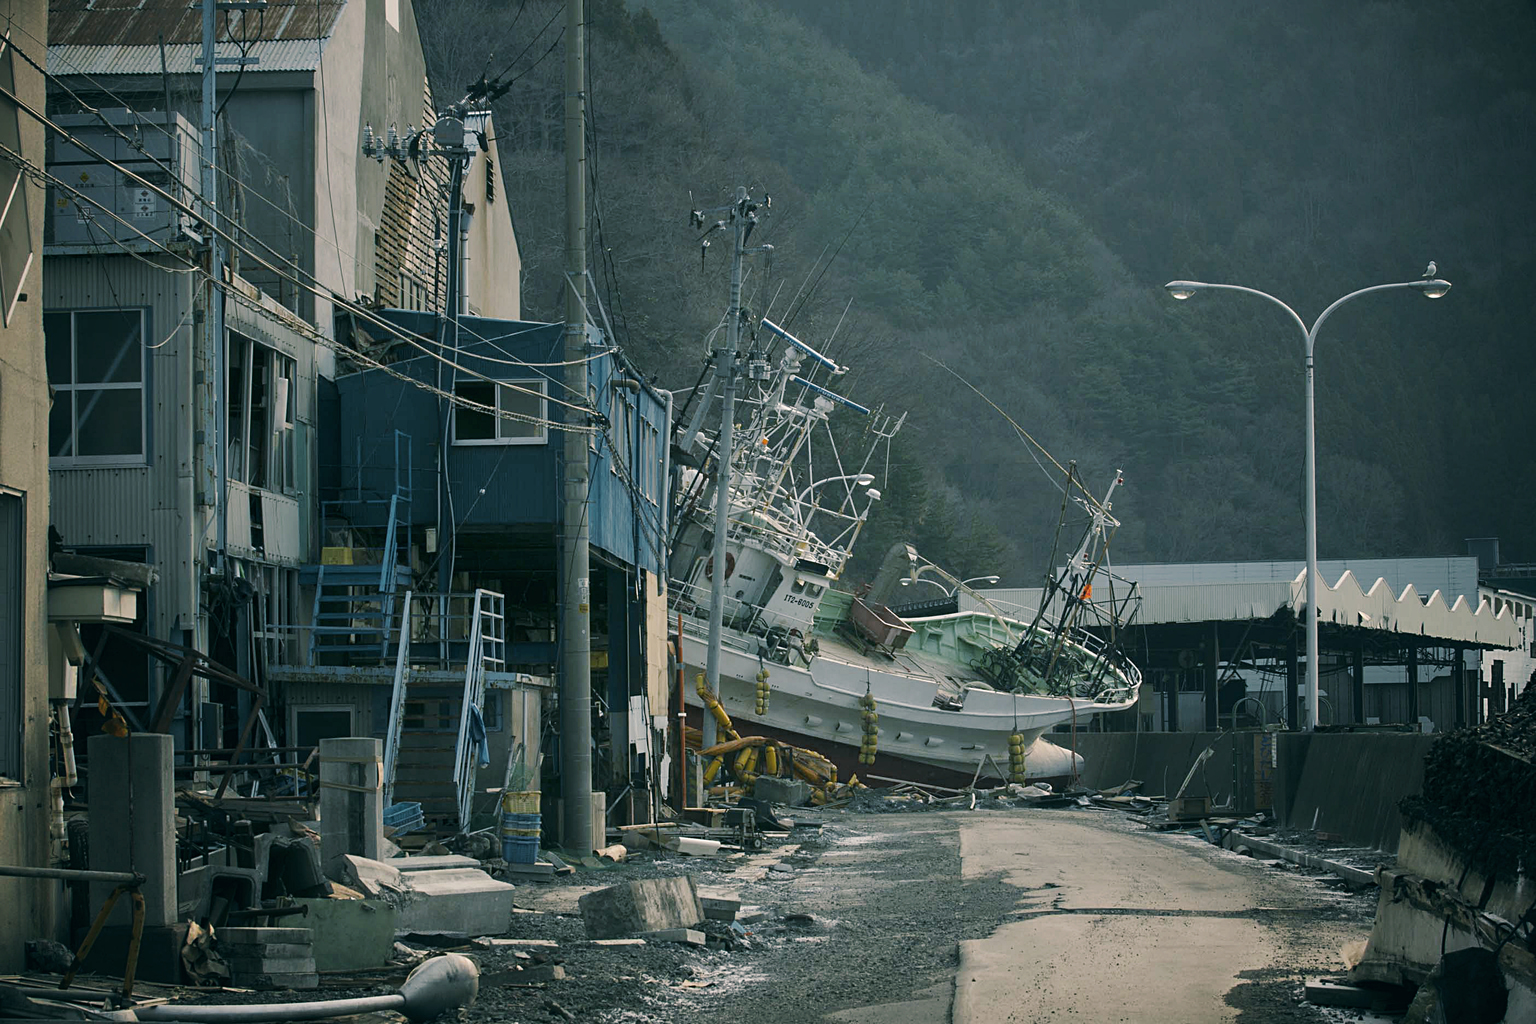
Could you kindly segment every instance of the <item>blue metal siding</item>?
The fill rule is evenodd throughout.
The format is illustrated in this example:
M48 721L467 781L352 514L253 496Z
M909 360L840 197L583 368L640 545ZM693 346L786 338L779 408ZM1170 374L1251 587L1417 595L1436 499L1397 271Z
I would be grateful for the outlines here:
M411 435L412 521L420 526L434 524L437 450L441 433L439 399L432 392L377 369L338 378L341 471L337 476L345 498L387 496L394 480L393 433L398 429ZM591 543L622 563L661 573L663 488L659 466L668 434L665 403L653 391L621 389L627 429L610 426L590 450L591 494L588 510ZM448 459L455 517L469 527L554 527L558 524L562 432L549 428L543 443L451 445ZM514 381L543 380L548 420L559 422L565 409L556 402L569 398L558 363L563 350L563 325L464 317L460 325L461 350L452 360L466 371L458 376ZM595 355L588 367L589 390L606 416L611 408L612 380L626 375L612 353ZM390 310L381 314L402 329L420 337L420 345L435 352L436 319L430 314ZM425 354L391 364L392 371L436 388L440 362ZM655 492L647 499L632 496L624 478L612 470L611 436L629 439L628 479ZM641 449L654 456L658 466L646 474L636 465ZM642 439L646 431L655 431L649 448ZM444 367L445 383L455 373Z

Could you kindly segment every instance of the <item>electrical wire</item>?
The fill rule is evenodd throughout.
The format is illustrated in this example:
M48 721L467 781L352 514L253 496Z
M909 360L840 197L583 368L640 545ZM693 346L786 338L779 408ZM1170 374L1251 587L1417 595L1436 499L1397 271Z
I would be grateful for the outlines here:
M223 228L208 225L210 232L237 250L248 255L271 273L380 327L400 340L468 376L530 395L579 411L589 411L585 404L576 405L534 390L493 378L432 352L414 335L392 324L368 310L338 296L316 279L315 285L307 284L267 262L257 253L244 246ZM194 210L151 180L108 158L91 146L31 107L12 92L0 85L0 94L8 98L30 116L52 129L72 145L138 182L190 216L198 216ZM98 207L129 227L137 234L161 248L166 248L96 201L86 198L90 205ZM46 170L33 167L21 155L6 149L14 159L56 181ZM79 198L85 198L79 190L60 182ZM554 378L547 374L540 374L553 382ZM516 419L520 414L506 414ZM479 336L470 329L470 335Z
M499 74L488 84L492 90L500 87L500 80L508 74L517 63L532 47L554 22L567 8L563 2L551 17L529 41L525 46ZM524 6L526 6L526 0L523 1L514 17L512 25L514 28L518 17L520 17ZM515 78L505 84L509 87L516 80Z
M563 38L565 30L563 26L556 38L545 52L531 65L500 87L498 94L507 90L514 84L537 68L560 44ZM564 10L563 4L560 11Z
M417 379L326 336L308 322L296 317L284 322L286 326L319 345L328 348L368 369L376 369L404 383L448 400L461 407L494 417L541 425L552 429L588 434L596 433L595 427L569 424L496 408L439 389L428 383ZM68 193L78 206L83 203L96 207L114 218L153 247L186 264L189 270L208 282L222 286L215 276L89 197L66 181L50 174L1 142L0 155L43 186L52 185ZM226 295L254 312L272 316L272 311L239 289L228 289ZM404 335L403 331L386 323L385 326ZM492 382L508 387L513 386L487 378Z
M313 236L316 241L331 248L336 253L338 261L338 271L344 278L344 268L343 257L354 256L339 244L339 231L336 225L333 197L330 204L334 238L327 238L320 234L318 230L305 223L291 210L284 210L271 200L259 192L255 192L243 181L233 174L214 163L199 159L199 163L202 168L211 166L216 175L222 175L245 196L254 194L256 198L267 205L281 217ZM121 140L139 152L159 169L175 180L169 167L145 150L141 142L136 142L114 124L99 110L86 103L60 76L52 75L40 64L19 48L13 48L25 61L63 89L86 111L92 115ZM123 104L124 108L139 118L141 122L159 131L172 141L176 141L175 137L164 125L154 122L127 104L126 100L102 86L97 80L82 72L82 77L89 81L106 95ZM314 291L314 289L295 279L292 274L282 272L270 266L261 256L242 247L237 247L259 262L263 262L275 275L302 290ZM433 177L432 184L440 187L446 187L439 177L440 169L436 167L430 157L425 163L418 186L423 189L427 184L426 178ZM262 239L256 237L254 241L262 246L273 258L287 266L294 266L295 271L307 273L287 261ZM530 368L549 366L570 365L562 363L526 363L517 360L503 349L497 349L510 358L505 362L509 365L525 365ZM487 339L474 330L465 327L461 324L460 330L467 330L470 335L477 340L489 343ZM329 173L329 154L327 150L326 160L327 190L328 196L332 196ZM547 374L537 374L563 387L564 383ZM337 297L327 289L328 294L323 296L335 302ZM266 157L247 143L247 147L264 159ZM322 101L324 92L323 67L321 73L321 83ZM45 122L63 135L63 131L51 122ZM324 287L323 283L314 278L316 284ZM125 173L132 174L125 168L118 167ZM491 362L504 362L491 358Z
M247 31L243 44L234 40L230 27L231 12L225 11L225 34L230 37L230 41L240 47L241 55L239 67L235 81L231 86L224 100L216 109L214 115L215 120L220 116L240 86L249 58L250 48L253 40ZM263 34L265 23L265 9L261 9L256 34L257 40ZM249 19L247 12L241 11L241 26L244 30Z

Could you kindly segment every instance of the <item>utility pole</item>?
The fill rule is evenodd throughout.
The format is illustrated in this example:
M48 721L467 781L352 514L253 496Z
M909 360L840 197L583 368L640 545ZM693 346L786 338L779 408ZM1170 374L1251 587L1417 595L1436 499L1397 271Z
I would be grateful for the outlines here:
M441 342L454 360L458 358L461 311L463 307L464 279L462 263L463 247L460 236L463 231L463 176L470 154L465 142L464 104L452 106L432 127L433 142L450 164L448 204L444 317L440 320ZM449 636L450 601L456 554L456 528L453 518L449 473L454 401L449 396L455 392L457 370L440 360L437 367L441 419L438 452L437 518L439 615L439 635L445 639Z
M706 212L728 214L726 219L716 221L704 234L700 242L705 252L710 244L707 236L717 230L730 230L733 236L729 302L725 347L715 353L717 384L722 397L721 424L717 440L716 501L712 562L709 631L706 655L706 680L711 692L719 696L719 666L726 580L726 546L730 499L730 470L734 441L734 409L736 389L736 363L739 341L743 260L747 253L746 242L757 222L757 210L771 208L771 198L765 196L764 204L756 204L745 187L737 187L733 204ZM706 709L701 718L704 748L712 747L718 738L714 716ZM703 226L705 211L690 214L695 227ZM762 246L756 251L771 252L772 246Z
M595 846L592 825L589 532L588 522L589 470L587 436L584 431L567 430L563 441L563 504L559 548L561 575L561 790L563 797L562 843L579 857L590 854ZM583 0L567 0L565 95L565 138L567 225L567 280L564 354L566 386L578 403L588 394L586 287L586 207L584 11ZM589 426L585 409L568 408L567 419L572 426Z
M194 434L196 503L200 509L210 509L214 536L212 558L206 551L207 521L199 513L192 571L216 569L227 576L227 535L225 314L224 297L225 253L221 240L218 209L216 76L218 64L257 64L257 57L218 57L216 50L216 16L219 11L263 9L267 0L201 0L202 28L202 66L200 190L203 217L207 281L200 339L194 350L197 426ZM200 747L201 710L208 697L208 681L198 678L191 689L187 741L190 747ZM214 646L207 617L197 616L195 645L207 652ZM166 115L169 129L172 112L168 105Z

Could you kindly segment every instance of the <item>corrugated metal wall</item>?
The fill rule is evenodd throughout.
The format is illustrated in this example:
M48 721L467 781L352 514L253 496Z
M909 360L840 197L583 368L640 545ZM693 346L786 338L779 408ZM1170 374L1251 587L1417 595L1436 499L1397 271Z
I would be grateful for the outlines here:
M192 285L189 274L178 273L125 254L121 256L48 256L45 262L43 305L47 311L99 308L146 308L145 343L149 349L145 372L146 460L142 467L51 468L51 521L69 545L145 546L162 579L150 601L151 631L165 637L172 628L194 628L198 601L192 557L197 525L191 520L192 454Z
M193 397L193 305L198 290L192 275L125 254L120 256L47 256L43 305L48 311L100 308L144 308L147 356L144 385L146 409L145 457L140 465L80 467L51 465L51 521L70 546L144 547L162 579L148 599L150 632L168 638L175 629L195 629L199 598L195 558L208 539L193 503L193 436L196 414ZM295 496L278 496L282 536L275 548L288 564L311 560L311 504L315 496L316 346L275 314L254 310L246 302L227 302L228 327L296 360L296 461L301 488ZM237 509L231 504L230 529L247 533L248 505Z

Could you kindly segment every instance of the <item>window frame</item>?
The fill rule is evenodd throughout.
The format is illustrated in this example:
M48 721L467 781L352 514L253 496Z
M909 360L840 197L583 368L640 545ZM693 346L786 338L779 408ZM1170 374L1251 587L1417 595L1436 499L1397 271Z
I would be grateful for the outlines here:
M13 168L15 177L5 195L0 196L0 238L13 215L20 219L16 229L11 237L26 239L26 256L18 268L5 266L0 258L0 325L10 328L26 282L37 256L28 207L27 178L18 168ZM15 73L10 31L0 34L0 84L15 95ZM20 152L20 107L14 102L0 95L0 117L9 118L2 131L17 142L16 151ZM0 248L0 257L6 254Z
M58 308L44 309L44 318L61 315L69 317L70 379L67 383L49 380L53 393L53 404L67 399L70 404L72 448L78 448L78 409L75 392L96 392L113 390L138 391L140 398L140 451L136 453L105 455L54 455L51 429L48 442L49 469L132 467L145 467L151 463L150 417L149 413L150 363L147 341L150 327L150 308L146 306L106 306L102 307ZM139 379L135 382L78 382L77 335L77 315L99 313L137 313L139 317Z
M27 586L27 527L28 505L26 493L0 486L0 507L11 506L0 519L14 524L14 537L8 538L0 533L0 588L6 585L6 575L12 576L14 582L13 601L9 601L0 593L0 609L10 621L0 621L0 647L9 649L12 665L5 675L0 675L0 728L6 731L0 739L0 788L25 785L26 731L24 705L26 684ZM0 669L5 669L5 662L0 659Z
M226 432L226 473L231 481L274 494L297 495L295 440L298 406L297 390L300 378L297 360L282 350L234 329L226 332ZM259 409L256 402L258 367L262 376ZM259 460L262 483L255 483L254 467ZM279 384L287 381L286 396ZM255 431L259 429L264 436L258 441ZM265 354L258 366L258 350ZM284 397L282 408L278 408L278 397Z
M330 703L313 705L305 704L289 705L289 736L295 746L298 746L299 730L299 718L301 714L314 713L330 713L345 712L348 716L348 735L356 735L359 717L356 706L349 703L345 704ZM315 747L318 751L318 740Z
M539 423L537 435L522 437L500 437L501 424L508 421L501 418L503 394L519 394L513 387L538 391L539 399L537 418L548 421L548 398L547 381L543 379L488 379L476 377L458 381L454 385L455 398L460 398L459 388L466 386L495 385L493 429L498 436L487 438L459 438L459 418L462 408L455 402L452 415L451 444L457 446L543 445L548 443L549 428L547 423ZM473 414L486 415L475 410L468 410Z

